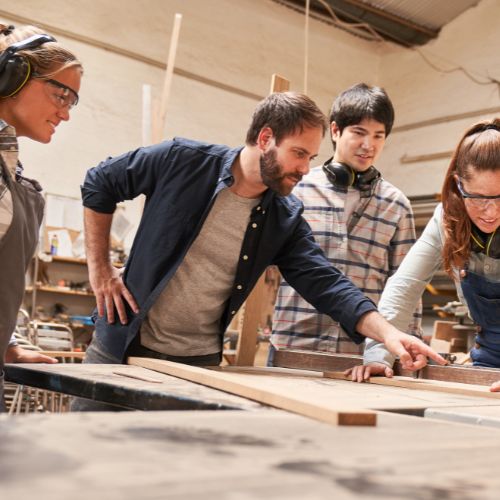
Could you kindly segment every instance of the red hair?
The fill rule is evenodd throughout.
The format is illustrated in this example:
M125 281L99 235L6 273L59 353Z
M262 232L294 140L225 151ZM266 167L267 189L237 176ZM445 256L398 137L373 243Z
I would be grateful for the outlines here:
M473 176L475 171L494 171L500 168L500 119L496 118L490 121L484 121L474 125L466 131L455 150L446 174L442 189L443 219L445 238L443 253L444 267L447 273L453 277L453 269L462 269L470 257L471 221L467 213L463 199L456 185L455 176L465 180L470 180Z

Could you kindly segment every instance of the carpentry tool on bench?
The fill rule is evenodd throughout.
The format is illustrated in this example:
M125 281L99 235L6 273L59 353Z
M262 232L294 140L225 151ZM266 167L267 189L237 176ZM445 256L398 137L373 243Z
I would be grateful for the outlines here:
M449 353L437 353L444 358L447 362L445 366L450 366L454 365L455 362L457 357L453 354ZM413 372L412 374L412 378L417 379L425 378L424 377L424 371L425 367L420 369ZM435 361L429 358L428 361L428 365L439 366ZM459 366L464 366L462 365L456 365Z

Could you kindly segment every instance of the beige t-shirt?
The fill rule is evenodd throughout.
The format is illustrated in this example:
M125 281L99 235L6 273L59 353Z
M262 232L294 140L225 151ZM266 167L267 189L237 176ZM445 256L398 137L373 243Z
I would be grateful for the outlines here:
M174 275L148 313L141 328L141 342L145 347L161 353L176 356L197 356L217 353L221 351L220 338L220 321L226 302L230 297L242 244L252 209L259 203L260 199L243 198L233 193L228 189L224 189L217 196L200 232Z

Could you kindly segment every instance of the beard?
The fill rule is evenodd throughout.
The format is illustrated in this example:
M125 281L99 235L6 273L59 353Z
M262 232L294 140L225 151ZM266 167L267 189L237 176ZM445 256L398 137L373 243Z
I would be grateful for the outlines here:
M277 160L277 156L275 148L273 148L262 154L260 158L260 171L263 183L270 189L281 196L288 196L292 191L296 184L302 179L302 175L298 173L292 174L283 174L283 168ZM288 185L283 182L287 179L291 179L295 181L295 184Z

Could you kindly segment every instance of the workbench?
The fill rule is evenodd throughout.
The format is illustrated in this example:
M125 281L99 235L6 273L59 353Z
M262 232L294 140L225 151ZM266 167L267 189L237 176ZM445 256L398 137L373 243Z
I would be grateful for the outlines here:
M84 364L79 363L49 364L7 364L5 368L6 380L15 383L76 396L114 405L119 409L142 410L214 410L251 409L261 406L248 400L174 377L133 366L124 365ZM140 379L153 379L155 382Z
M115 405L119 408L141 410L248 410L262 408L260 404L235 395L155 371L131 365L75 364L7 364L5 369L7 381L52 391L64 393ZM260 381L263 388L275 387L280 393L292 392L304 398L329 399L353 410L387 411L409 415L424 416L426 410L470 407L474 408L500 406L500 392L495 399L455 394L441 393L395 387L374 386L342 380L324 379L321 372L290 370L290 375L259 375L260 371L248 373L248 379ZM246 368L242 367L240 372L244 377Z
M209 499L280 498L295 499L324 498L347 499L498 499L500 492L500 477L496 472L500 456L500 398L485 398L355 383L324 378L318 373L263 376L264 387L281 386L285 393L291 386L297 394L327 391L328 397L352 408L375 410L377 417L376 426L349 426L333 425L269 407L220 391L137 366L61 364L57 365L8 365L6 372L9 380L81 395L122 404L129 398L128 408L143 409L162 408L170 411L102 413L34 414L17 417L0 416L0 490L3 498L36 498L42 500L103 498L126 500L166 498ZM469 415L468 424L436 418L446 418L452 415ZM115 374L127 371L138 378Z
M105 499L110 500L187 499L219 500L250 499L402 499L497 500L500 490L500 477L497 472L500 455L500 430L391 414L381 414L377 427L337 427L277 410L238 411L200 411L140 412L31 415L12 418L0 417L1 455L0 491L4 499L71 500Z

